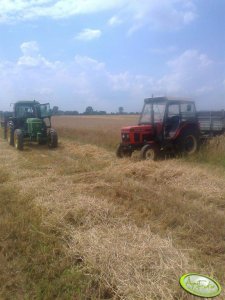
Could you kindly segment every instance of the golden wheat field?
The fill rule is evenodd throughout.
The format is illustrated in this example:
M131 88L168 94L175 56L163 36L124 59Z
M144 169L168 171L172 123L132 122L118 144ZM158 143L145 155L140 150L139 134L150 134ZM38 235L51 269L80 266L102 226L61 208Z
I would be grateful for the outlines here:
M52 125L56 128L60 135L65 137L74 139L75 135L77 140L89 144L93 144L111 149L115 148L115 146L120 140L120 128L124 126L133 125L138 123L139 115L115 115L111 116L62 116L54 117L52 121Z
M225 168L218 163L207 163L206 159L211 150L210 144L201 157L190 160L182 159L161 160L157 162L141 161L135 156L119 160L115 156L114 149L120 138L120 126L137 124L139 116L63 117L53 117L53 125L59 133L59 148L50 151L46 146L26 145L23 152L17 151L0 138L0 191L2 196L1 243L0 262L2 267L0 299L106 299L191 300L199 299L186 293L179 287L179 279L182 274L190 272L202 273L213 277L221 283L223 291L216 299L225 299ZM216 158L223 152L225 142L223 137L213 147L213 152Z

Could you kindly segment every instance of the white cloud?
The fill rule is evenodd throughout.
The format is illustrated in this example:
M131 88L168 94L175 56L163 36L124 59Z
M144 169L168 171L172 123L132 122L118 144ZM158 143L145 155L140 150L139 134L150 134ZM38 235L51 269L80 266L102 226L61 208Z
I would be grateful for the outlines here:
M113 27L117 26L123 23L122 18L121 20L119 16L115 16L111 17L108 21L108 25L112 26Z
M83 69L88 69L90 68L94 70L103 70L105 68L105 64L94 59L86 56L82 56L76 55L75 57L75 61L77 65L78 65Z
M168 62L168 71L162 76L135 74L125 70L117 73L111 72L104 63L90 57L76 55L73 60L67 63L52 61L42 55L40 51L39 46L35 41L26 42L21 45L21 55L16 62L8 61L0 62L0 101L1 105L0 109L9 109L9 103L20 99L38 99L45 101L50 101L53 105L57 105L63 109L79 110L81 112L85 110L86 106L90 105L99 110L116 111L118 107L122 105L130 111L137 111L141 109L143 98L153 95L161 95L186 96L203 101L215 100L215 103L221 103L218 109L222 108L222 103L224 100L224 87L225 83L222 65L220 70L218 70L218 65L206 55L190 48Z
M117 13L114 17L127 22L131 24L131 25L127 35L131 35L142 27L146 26L151 29L158 30L165 30L178 29L185 25L187 25L196 19L197 15L195 6L193 1L181 0L153 0L149 1L143 0L134 0L128 2L126 6Z
M86 106L91 105L96 109L112 111L116 111L118 106L122 105L126 106L130 109L137 110L142 104L143 97L149 88L147 78L133 75L126 71L116 74L109 71L104 63L92 58L85 56L75 56L74 60L66 64L55 61L50 61L41 55L38 44L34 41L22 43L21 48L22 55L18 58L17 62L4 62L0 63L0 88L1 92L0 95L1 109L8 109L8 107L2 107L3 104L7 105L6 99L10 99L10 101L15 101L21 99L38 99L53 102L53 105L57 105L63 109L75 109L83 112ZM127 100L129 97L129 105L125 105Z
M40 17L50 17L55 19L66 18L76 15L84 14L88 14L119 8L125 4L126 0L109 0L105 1L99 0L39 0L16 0L18 1L10 0L1 0L0 5L1 19L0 17L0 22L32 19Z
M188 11L184 13L183 18L183 22L184 24L188 24L192 22L196 17L196 14L192 11Z
M17 63L18 66L35 67L42 67L53 68L54 66L54 64L53 64L42 56L39 52L39 47L36 41L28 41L30 42L26 42L22 43L20 47L23 54L18 60Z
M91 40L100 38L101 34L102 34L101 30L95 29L91 29L87 28L81 31L81 32L77 34L75 38L78 40L86 41L90 41Z
M105 1L99 0L75 0L77 1L71 0L58 0L60 1L55 1L54 5L50 6L49 9L46 9L46 13L55 18L63 18L68 17L73 15L88 14L119 8L127 1L125 0L109 0Z
M214 62L210 59L209 59L207 55L200 53L196 50L189 49L189 50L184 51L182 54L173 60L169 61L168 64L169 66L174 68L174 69L178 70L183 69L181 70L187 69L185 70L192 69L193 71L193 66L196 71L196 68L203 68L208 66Z
M28 41L30 42L26 42L22 43L20 47L23 54L26 55L30 55L35 54L39 52L39 47L36 41Z
M218 72L218 68L217 64L206 55L201 53L196 50L189 49L185 51L180 55L172 60L168 61L169 72L157 81L157 86L161 88L166 94L171 94L177 96L181 95L195 98L200 99L207 101L214 99L221 91L220 76Z
M106 1L100 0L22 0L0 0L0 22L14 22L35 19L42 17L46 17L56 19L68 18L74 16L88 14L99 13L105 11L112 11L113 15L108 22L109 26L117 26L122 23L126 22L130 25L129 34L131 34L144 26L156 29L168 29L179 28L192 22L197 16L196 9L193 0L153 0L149 1L145 0L108 0Z

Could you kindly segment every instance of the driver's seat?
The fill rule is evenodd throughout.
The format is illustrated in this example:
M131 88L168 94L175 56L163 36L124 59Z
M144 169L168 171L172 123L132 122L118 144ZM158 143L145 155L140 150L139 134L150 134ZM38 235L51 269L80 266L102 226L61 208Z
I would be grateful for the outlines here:
M175 134L177 130L179 127L180 121L180 117L178 115L174 115L176 116L173 116L167 119L165 133L165 137L170 138L172 138Z

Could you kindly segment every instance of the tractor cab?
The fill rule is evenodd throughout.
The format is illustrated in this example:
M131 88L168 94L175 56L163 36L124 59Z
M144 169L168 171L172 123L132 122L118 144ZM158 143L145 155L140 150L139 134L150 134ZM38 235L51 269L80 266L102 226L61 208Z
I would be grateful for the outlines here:
M193 130L193 131L198 132L198 123L196 113L195 105L193 101L169 99L165 97L158 97L154 98L148 98L144 100L144 105L137 126L132 126L121 128L121 137L122 141L117 150L117 157L126 156L130 156L134 150L141 150L146 145L151 145L159 152L165 149L174 149L177 145L176 141L181 134L182 133Z
M42 119L51 117L51 112L49 103L43 104L38 103L40 102L33 100L35 101L19 101L14 104L14 111L13 116L17 118L40 118Z
M177 100L168 100L167 98L163 98L153 98L145 99L144 105L139 121L138 125L148 124L152 126L158 138L162 139L166 139L175 138L179 128L180 128L180 125L190 121L192 122L197 120L196 113L195 105L193 101Z
M14 106L13 117L16 118L22 119L31 118L37 117L36 106L38 104L40 104L36 101L19 101L14 104Z
M29 124L35 120L37 122L42 123L47 126L45 127L50 127L51 125L51 112L49 103L43 104L38 103L40 102L33 100L35 101L19 101L14 104L13 119L17 122L17 126L27 128L27 124Z

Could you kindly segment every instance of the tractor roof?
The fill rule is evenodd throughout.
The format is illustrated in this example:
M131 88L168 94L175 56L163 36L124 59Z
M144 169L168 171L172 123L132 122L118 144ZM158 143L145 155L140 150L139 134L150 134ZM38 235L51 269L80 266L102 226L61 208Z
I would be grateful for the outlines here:
M192 101L184 99L179 99L164 97L151 97L153 98L148 98L144 99L144 102L147 103L175 103L173 104L178 103L194 103L194 101Z
M35 100L31 100L33 101L18 101L14 104L17 105L30 105L39 104L39 102Z

